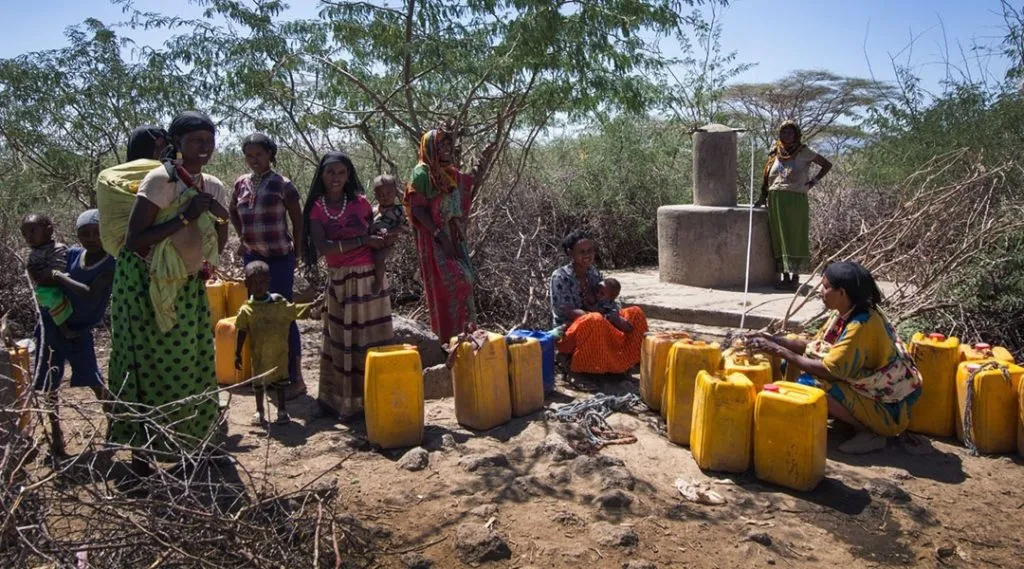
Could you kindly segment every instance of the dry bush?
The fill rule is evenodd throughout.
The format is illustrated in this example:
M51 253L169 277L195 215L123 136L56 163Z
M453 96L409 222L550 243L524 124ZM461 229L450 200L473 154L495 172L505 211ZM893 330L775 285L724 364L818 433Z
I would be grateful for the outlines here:
M284 491L271 483L267 456L262 469L254 472L231 460L217 447L218 433L213 433L194 450L163 457L165 467L149 478L137 478L115 457L127 454L103 447L103 414L99 402L69 402L62 406L65 428L74 424L69 440L84 439L85 449L56 467L46 456L39 428L16 432L0 456L0 567L72 567L83 558L91 568L156 567L364 567L373 563L373 551L379 551L389 537L389 530L367 526L339 510L337 480L331 475L347 456L296 490ZM175 434L162 431L174 444L183 442ZM156 408L136 417L143 422Z
M1016 163L1005 163L995 167L986 167L976 155L964 148L935 157L894 189L855 190L845 187L841 178L817 194L813 203L812 246L817 253L816 275L831 260L853 259L860 262L879 279L893 282L895 286L886 301L887 313L897 322L929 314L960 315L949 319L950 333L979 334L962 318L966 299L949 294L977 272L986 270L986 261L982 254L1007 236L1024 231L1024 211L1012 180L1022 172Z

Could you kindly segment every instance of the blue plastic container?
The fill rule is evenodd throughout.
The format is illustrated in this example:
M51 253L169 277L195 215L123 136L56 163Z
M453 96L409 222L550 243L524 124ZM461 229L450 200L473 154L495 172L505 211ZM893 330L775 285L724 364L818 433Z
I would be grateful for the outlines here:
M532 338L537 339L541 345L542 353L542 371L544 392L547 394L554 390L555 368L555 348L556 340L554 336L547 331L539 330L531 330L517 329L508 333L506 337Z
M816 379L810 374L805 372L800 375L797 381L797 383L813 387L820 387Z

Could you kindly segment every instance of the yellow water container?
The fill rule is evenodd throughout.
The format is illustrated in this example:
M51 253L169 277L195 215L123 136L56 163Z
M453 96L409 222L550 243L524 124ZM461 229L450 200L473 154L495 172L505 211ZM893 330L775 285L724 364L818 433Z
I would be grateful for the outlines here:
M642 346L639 391L640 397L649 408L658 412L661 408L667 369L667 363L670 350L675 342L690 337L685 332L648 333L644 338Z
M26 395L32 391L34 379L31 366L30 353L26 347L14 346L6 349L8 370L4 368L3 373L9 373L9 377L13 385L4 389L2 396L3 400L0 404L0 415L4 421L13 421L17 415L17 429L21 431L27 431L32 414Z
M976 343L972 345L966 344L961 344L960 349L960 361L980 361L992 359L1008 363L1016 363L1013 355L1005 347L999 346L992 346L987 343Z
M668 439L675 444L689 445L693 414L693 401L697 375L701 370L712 373L718 371L721 364L721 352L719 344L687 339L682 339L673 344L670 350L661 412L666 421Z
M795 383L781 382L766 385L756 398L754 413L754 440L753 444L755 475L761 480L799 491L811 491L824 476L827 447L827 405L825 393L820 389Z
M248 299L248 292L244 282L234 281L223 281L224 292L226 300L226 310L229 317L237 316L240 308Z
M509 380L512 411L512 415L516 417L525 416L543 407L544 402L542 346L536 338L523 338L521 342L517 339L507 344Z
M1024 368L1011 363L990 360L978 362L963 362L958 367L956 381L957 408L956 427L957 437L966 443L965 423L967 419L967 399L969 391L972 399L971 409L971 439L979 452L992 454L1013 452L1017 445L1017 427L1019 410L1018 391ZM967 384L972 377L971 386Z
M390 449L417 446L422 442L424 427L424 392L422 367L420 355L415 346L402 344L368 349L365 364L364 397L366 430L369 442L385 449Z
M211 319L211 326L216 328L216 324L221 320L228 317L226 289L223 281L215 280L211 280L206 282L206 291L208 300ZM237 312L230 315L237 316Z
M506 343L503 335L489 333L478 351L471 342L462 342L456 349L456 356L453 368L454 395L457 421L464 426L478 430L487 430L505 423L511 419L511 406Z
M954 423L956 412L956 373L960 352L959 340L955 337L946 338L943 334L926 334L918 332L913 335L909 350L922 376L922 392L917 402L911 407L909 431L935 436L950 437L955 433Z
M1024 458L1024 381L1020 381L1018 387L1018 428L1017 439L1018 453Z
M702 470L729 472L745 472L750 466L755 394L754 384L741 373L718 374L701 371L697 377L693 407L693 418L690 439L690 447L695 461Z
M776 380L772 359L768 356L763 354L752 354L742 351L735 351L730 349L723 352L723 369L726 374L737 373L742 374L753 383L755 393L760 391L763 386Z
M215 368L218 385L233 385L247 380L252 377L251 356L248 337L243 345L242 358L242 371L235 369L235 353L237 341L237 329L235 325L236 317L228 317L217 322L214 332L215 348Z

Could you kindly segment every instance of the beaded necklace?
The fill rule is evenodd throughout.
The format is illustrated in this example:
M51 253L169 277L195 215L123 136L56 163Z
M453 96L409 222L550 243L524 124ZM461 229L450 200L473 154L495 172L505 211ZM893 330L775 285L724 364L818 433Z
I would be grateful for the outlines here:
M344 212L348 202L347 194L343 194L341 205L341 207L338 214L334 215L329 210L324 197L320 197L318 201L329 221L336 222L340 220L344 214Z

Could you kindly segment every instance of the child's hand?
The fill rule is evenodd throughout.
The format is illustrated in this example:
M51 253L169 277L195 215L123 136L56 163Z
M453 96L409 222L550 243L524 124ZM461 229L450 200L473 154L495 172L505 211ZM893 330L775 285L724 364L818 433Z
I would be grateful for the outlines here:
M241 354L236 354L235 359L235 369L240 371L243 369L243 365L242 358Z

